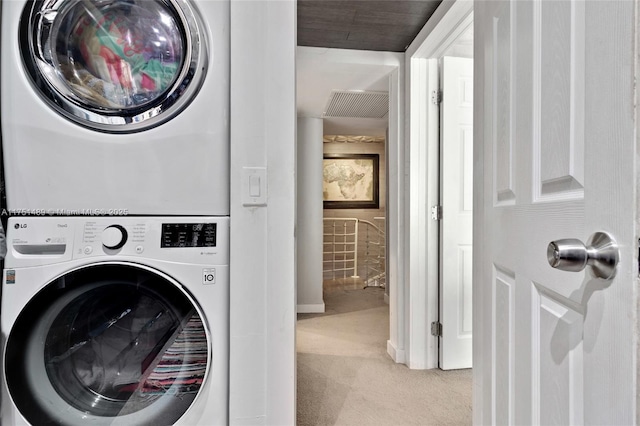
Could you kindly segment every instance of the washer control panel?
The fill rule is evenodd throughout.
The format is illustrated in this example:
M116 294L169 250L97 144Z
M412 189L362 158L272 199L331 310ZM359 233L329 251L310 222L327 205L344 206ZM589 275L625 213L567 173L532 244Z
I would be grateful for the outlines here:
M229 217L59 217L10 217L7 232L8 252L7 257L22 260L18 263L32 264L28 261L46 256L48 262L60 262L74 258L86 258L122 256L153 259L194 264L227 265L229 257ZM210 274L205 274L204 281L211 280Z

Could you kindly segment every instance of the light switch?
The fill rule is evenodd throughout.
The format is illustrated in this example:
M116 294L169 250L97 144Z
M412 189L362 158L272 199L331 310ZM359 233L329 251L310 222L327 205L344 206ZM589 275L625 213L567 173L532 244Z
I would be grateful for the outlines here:
M260 182L261 180L259 175L250 175L249 178L249 183L250 187L249 189L250 197L259 197L260 195Z
M265 206L267 203L267 172L266 167L243 167L242 174L242 202L244 206Z

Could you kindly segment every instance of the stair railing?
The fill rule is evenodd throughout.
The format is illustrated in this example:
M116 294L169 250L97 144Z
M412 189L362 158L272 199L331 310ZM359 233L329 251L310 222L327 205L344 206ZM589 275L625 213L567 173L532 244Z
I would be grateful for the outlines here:
M386 282L386 242L384 217L375 217L374 220L377 224L369 221L355 218L323 218L323 279L328 280L351 278L362 278L366 287L373 286L385 288Z
M363 276L365 287L380 287L384 288L386 283L386 241L384 221L384 217L377 217L373 219L379 224L377 224L364 220L360 220L362 240L360 245L364 247L364 271Z
M323 219L323 279L352 278L358 278L358 218L336 218L326 219Z

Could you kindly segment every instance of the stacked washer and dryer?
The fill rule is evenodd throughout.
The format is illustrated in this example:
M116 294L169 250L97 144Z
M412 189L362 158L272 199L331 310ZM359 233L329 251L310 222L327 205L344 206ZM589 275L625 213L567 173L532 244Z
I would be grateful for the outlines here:
M2 138L7 209L11 215L7 227L8 252L3 273L0 319L2 335L2 378L1 423L7 425L122 425L155 424L210 425L228 423L229 249L229 0L2 0L0 76Z

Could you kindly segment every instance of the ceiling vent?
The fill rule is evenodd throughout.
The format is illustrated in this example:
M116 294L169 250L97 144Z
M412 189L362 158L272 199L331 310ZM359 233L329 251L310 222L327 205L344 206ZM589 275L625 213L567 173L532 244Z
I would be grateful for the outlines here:
M389 99L388 92L366 91L355 90L349 91L337 90L333 90L331 94L324 113L324 117L375 118L379 119L387 117L389 109Z

